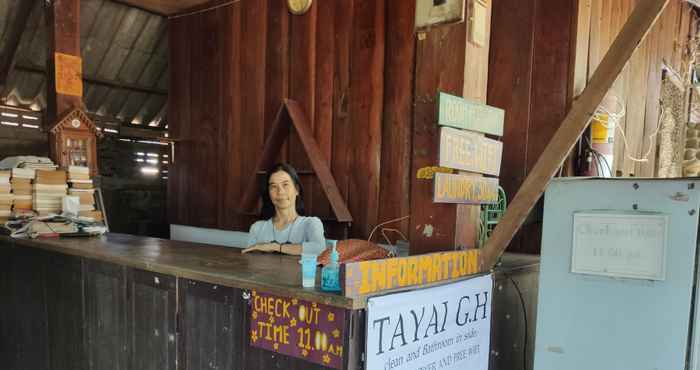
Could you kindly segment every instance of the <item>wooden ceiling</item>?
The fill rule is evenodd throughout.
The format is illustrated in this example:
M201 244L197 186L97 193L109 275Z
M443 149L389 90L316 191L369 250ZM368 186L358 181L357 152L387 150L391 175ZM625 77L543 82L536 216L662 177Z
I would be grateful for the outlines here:
M172 15L182 13L190 10L194 10L204 8L207 4L215 5L223 2L220 0L115 0L117 2L136 7L163 15Z

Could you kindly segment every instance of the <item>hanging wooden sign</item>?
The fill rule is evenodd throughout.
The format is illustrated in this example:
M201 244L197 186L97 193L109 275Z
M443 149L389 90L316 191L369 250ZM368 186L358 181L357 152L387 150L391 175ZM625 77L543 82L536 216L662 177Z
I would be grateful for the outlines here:
M492 204L498 202L498 179L484 177L465 175L457 175L441 173L436 173L434 180L434 203L441 203L478 204Z
M82 69L82 59L76 56L60 53L55 53L56 92L59 94L83 97Z
M499 176L502 153L502 143L498 141L486 138L481 135L472 132L459 130L448 127L442 127L440 130L439 166L451 168L465 171L474 172L496 176Z
M486 105L478 102L466 99L441 92L438 92L438 125L480 132L487 134L498 136L503 136L504 117L505 113L504 110Z

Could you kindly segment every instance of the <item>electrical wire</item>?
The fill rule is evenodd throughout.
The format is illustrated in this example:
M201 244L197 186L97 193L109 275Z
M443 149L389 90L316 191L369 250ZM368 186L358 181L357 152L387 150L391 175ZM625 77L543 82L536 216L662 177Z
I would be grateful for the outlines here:
M662 119L665 113L663 104L659 104L660 109L655 130L648 136L649 140L649 146L645 154L640 158L634 157L628 154L626 148L629 147L625 133L621 126L617 124L626 113L626 109L617 96L613 95L616 104L619 108L614 112L601 104L591 118L592 119L596 119L601 125L607 129L611 128L608 124L603 123L606 119L609 123L611 121L615 123L613 129L620 133L623 140L623 151L628 159L635 162L648 162L652 149L655 145L656 138L662 125ZM608 117L603 117L605 113Z
M368 242L371 242L372 237L375 231L381 226L391 223L401 221L410 217L410 215L407 215L405 216L389 220L381 223L375 226L370 233L368 240Z

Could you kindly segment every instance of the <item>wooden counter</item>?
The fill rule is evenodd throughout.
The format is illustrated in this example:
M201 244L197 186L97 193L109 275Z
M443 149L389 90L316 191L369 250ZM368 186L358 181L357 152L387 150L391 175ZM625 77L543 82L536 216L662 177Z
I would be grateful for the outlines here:
M300 287L299 266L293 256L253 254L243 256L238 249L117 234L108 234L100 238L22 240L0 236L0 368L11 370L126 370L264 369L317 370L330 368L301 359L252 346L250 332L253 312L249 293L256 291L339 307L345 313L342 322L343 360L341 370L364 370L366 312L363 308L367 297L352 299ZM520 301L510 285L514 278L525 290L529 328L534 322L534 300L528 296L536 297L537 257L506 255L495 273L498 288L494 292L495 331L491 343L501 354L492 355L492 364L520 364L523 342L513 343L527 337L529 354L534 327L527 331L520 321ZM506 314L519 320L497 320Z
M112 233L99 238L82 238L26 240L0 236L0 368L11 370L116 370L280 369L317 370L330 368L306 360L251 346L252 293L259 292L337 307L342 310L344 319L338 322L343 350L341 370L363 369L361 352L364 344L364 310L351 309L356 304L351 299L301 287L300 268L294 256L251 254L242 255L239 249L204 245Z
M340 295L322 292L318 289L305 289L301 287L299 257L275 254L264 254L260 253L242 254L240 249L234 248L168 240L113 233L108 233L101 237L89 238L80 238L14 239L0 235L0 244L29 247L106 262L157 273L240 289L260 289L272 294L301 298L305 300L348 309L363 308L363 300L347 298ZM317 281L320 281L320 269L317 274Z

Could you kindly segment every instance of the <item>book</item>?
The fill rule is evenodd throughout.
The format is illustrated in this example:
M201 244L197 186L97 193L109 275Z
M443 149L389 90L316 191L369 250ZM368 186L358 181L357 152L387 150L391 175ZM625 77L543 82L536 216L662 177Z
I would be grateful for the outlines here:
M31 210L33 206L33 202L30 200L15 200L14 203L14 208L17 209L24 209Z
M0 184L0 193L7 193L11 192L12 188L9 182L5 184Z
M62 198L35 198L31 200L35 205L38 204L62 204Z
M69 166L68 168L68 172L71 173L85 174L89 174L89 168L84 166Z
M37 193L32 196L33 201L34 200L62 200L62 198L66 195L64 194L57 194L41 193Z
M68 182L74 184L88 184L92 185L93 183L94 182L90 179L68 179Z
M76 195L82 193L87 193L94 194L95 190L96 189L82 189L70 188L68 191L68 193L72 195Z
M50 170L54 170L58 168L58 166L51 161L49 159L48 161L32 162L21 162L18 166L18 167L25 168L37 169Z
M80 211L91 211L95 210L95 209L94 205L90 204L91 205L85 205L81 204L80 207Z
M35 170L30 168L12 168L11 173L13 178L17 178L34 179L35 177Z
M33 185L33 190L36 191L63 191L65 192L68 188L66 184L46 184L36 183L34 184Z
M61 170L50 171L46 170L36 170L35 183L40 184L45 184L56 185L65 184L67 180L66 173L65 171Z
M19 209L15 207L12 212L13 216L17 217L30 216L34 216L34 212L30 209Z
M92 189L94 188L92 183L80 183L72 182L71 184L71 188L74 189Z
M71 195L79 197L81 205L82 204L93 204L95 203L94 196L92 193L80 193L76 194L71 194Z
M11 186L15 187L16 186L22 186L31 185L31 179L19 178L14 177L10 179L10 182Z
M69 181L83 182L86 181L91 183L92 181L89 176L88 174L79 174L69 173L68 178Z
M12 193L16 195L14 196L31 196L33 193L31 189L25 190L20 190L14 189Z
M101 211L94 210L92 211L81 211L79 212L79 216L84 217L89 217L94 219L97 221L103 221L103 215Z

